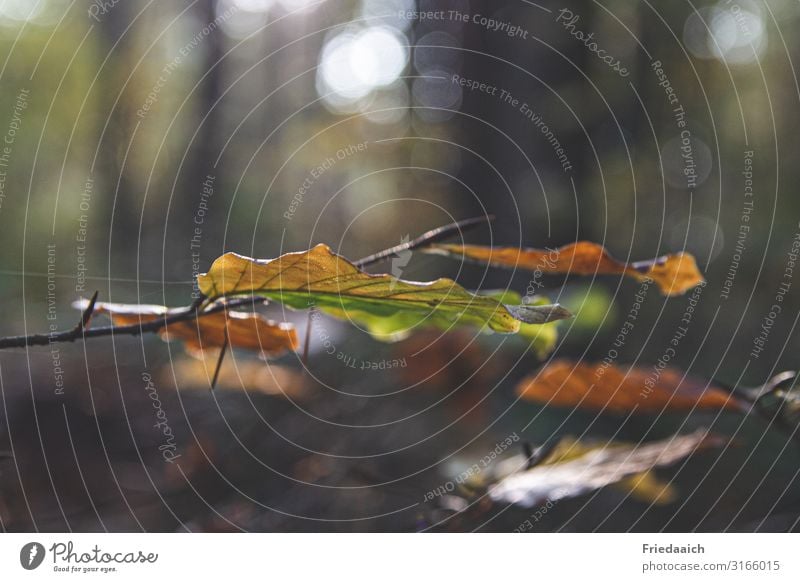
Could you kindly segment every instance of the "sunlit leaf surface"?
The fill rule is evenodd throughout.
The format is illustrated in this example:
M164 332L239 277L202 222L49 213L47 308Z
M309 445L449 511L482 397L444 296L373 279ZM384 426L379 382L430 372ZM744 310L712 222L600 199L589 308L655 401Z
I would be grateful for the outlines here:
M525 507L534 507L541 504L574 497L638 476L640 480L653 469L674 464L699 449L721 446L725 442L717 437L708 435L706 430L700 430L694 433L641 444L613 444L596 447L579 447L574 458L564 452L558 452L544 463L530 469L511 474L489 488L489 495L495 501L516 504ZM635 482L627 481L625 487L637 486Z
M385 274L375 275L364 272L342 257L332 252L326 245L321 244L308 251L289 253L272 260L257 260L229 252L214 262L209 272L198 277L199 288L209 298L234 295L257 294L285 304L296 309L316 308L332 316L359 324L372 334L387 339L396 339L419 326L435 326L446 330L456 324L467 324L502 333L518 333L523 323L540 324L568 317L569 312L557 305L505 305L493 298L470 293L450 279L439 279L426 283L404 281Z

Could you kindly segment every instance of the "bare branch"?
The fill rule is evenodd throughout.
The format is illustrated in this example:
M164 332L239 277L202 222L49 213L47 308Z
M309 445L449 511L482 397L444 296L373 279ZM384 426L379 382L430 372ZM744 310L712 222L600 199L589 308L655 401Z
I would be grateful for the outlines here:
M416 249L425 246L430 245L447 238L458 232L463 232L479 225L487 224L495 219L494 215L486 215L486 216L470 218L434 229L425 233L411 241L397 245L353 262L356 267L361 268L371 265L386 259L404 251Z
M170 324L184 321L188 321L228 309L266 303L263 298L249 296L237 299L217 301L201 311L194 307L189 307L172 310L161 319L142 323L120 326L112 326L94 327L86 329L75 328L65 331L46 334L36 334L25 336L15 336L0 338L0 349L30 346L43 346L52 343L72 342L79 339L118 335L130 335L135 336L145 333L157 332L162 328Z
M67 331L0 338L0 349L48 345L52 343L73 342L79 339L118 335L128 335L135 336L145 333L157 332L170 324L194 319L229 309L266 303L266 299L256 296L237 297L233 299L221 298L201 309L207 300L202 294L188 306L169 310L162 319L136 324L120 326L108 326L88 328L95 306L98 293L96 292L85 309L78 325ZM487 216L468 219L434 229L409 242L394 246L354 262L355 265L361 268L374 264L405 250L411 250L435 243L454 234L493 220L495 216Z

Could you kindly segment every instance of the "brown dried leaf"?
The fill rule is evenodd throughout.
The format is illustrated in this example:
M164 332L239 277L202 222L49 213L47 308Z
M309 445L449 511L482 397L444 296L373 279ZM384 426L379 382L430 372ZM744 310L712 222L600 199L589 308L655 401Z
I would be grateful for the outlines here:
M187 352L199 358L204 350L221 348L224 344L226 329L230 347L257 351L264 355L277 355L287 351L296 350L299 344L294 326L288 323L280 323L267 319L258 313L247 313L225 310L192 320L170 323L158 333L165 341L178 340L184 341ZM125 304L98 302L95 306L94 313L106 314L116 326L140 324L162 319L175 311L163 306L143 304ZM84 300L72 304L78 309L85 310L89 302Z
M522 380L517 387L517 392L521 398L545 404L600 410L621 414L630 412L655 413L663 410L722 409L742 411L750 407L747 403L726 391L701 380L690 377L673 368L630 368L625 370L613 365L578 363L567 360L555 360L534 374Z
M652 279L664 295L680 295L704 281L693 256L687 253L668 254L655 259L626 264L612 257L604 247L596 243L581 241L555 249L541 249L506 247L491 247L472 245L441 244L432 246L426 252L470 260L501 267L524 269L544 273L568 273L582 275L622 274L640 280Z

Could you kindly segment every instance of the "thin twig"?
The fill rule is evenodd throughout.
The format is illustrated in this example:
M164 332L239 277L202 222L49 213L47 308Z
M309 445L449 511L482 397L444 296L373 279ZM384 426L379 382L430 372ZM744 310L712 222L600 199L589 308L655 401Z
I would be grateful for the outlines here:
M82 314L82 316L79 322L73 330L76 334L80 334L88 325L90 321L94 311L97 299L99 295L99 290L96 290L90 300L86 308Z
M798 373L795 371L783 371L773 376L765 383L756 387L731 386L717 381L714 385L730 394L734 397L750 404L755 404L762 398L777 391L780 387L788 381L793 380L797 377Z
M796 424L792 422L782 414L786 399L780 396L779 390L786 382L795 380L798 373L794 371L783 371L773 376L765 383L760 386L752 387L731 386L721 382L715 382L714 386L726 392L740 404L742 413L762 420L769 426L789 436L795 443L800 444L800 432L798 432ZM775 395L780 399L776 410L770 405L765 397L770 395Z
M769 379L764 385L754 390L751 395L755 401L766 395L777 392L780 388L783 385L787 382L795 380L798 374L796 371L784 371Z
M526 460L525 470L529 470L539 465L549 458L560 442L560 439L555 439L551 438L541 446L534 450L529 442L523 442L523 450Z
M530 442L528 441L523 441L522 446L523 450L523 454L526 461L526 469L530 469L533 465L533 461L535 452Z
M199 311L191 307L170 310L162 319L152 321L121 326L113 326L93 327L76 332L75 328L65 331L46 334L36 334L25 336L13 336L0 339L0 349L30 346L43 346L52 343L73 342L78 339L100 337L114 335L129 335L136 336L144 333L155 332L168 325L179 322L192 320L228 309L263 303L264 298L249 296L231 300L217 301L203 311Z
M191 304L190 303L189 309L197 309L202 305L204 301L206 301L207 297L201 293L198 294L198 295Z
M0 338L0 350L4 349L31 346L44 346L53 343L73 342L80 339L117 335L130 335L135 336L145 333L157 332L169 324L192 320L228 309L250 305L265 303L266 299L254 295L232 299L222 299L215 301L205 308L201 308L208 298L200 294L189 306L169 310L162 319L123 326L107 326L86 328L93 313L97 294L95 294L83 314L81 324L69 330L57 332ZM437 242L454 234L493 220L495 216L487 216L468 219L434 229L409 242L398 245L363 258L353 263L357 267L361 268L374 264L405 250L411 250Z
M219 375L223 361L229 346L229 339L227 325L227 321L224 330L224 339L217 362L215 371L212 379L211 386L212 391L216 386Z
M465 231L476 226L489 223L496 218L492 215L470 218L431 230L414 239L414 240L397 245L353 262L356 267L363 268L386 259L404 251L411 250L424 246L429 245L451 236L457 232Z
M302 358L302 362L304 369L307 367L309 351L310 347L310 342L313 320L314 307L312 306L309 310L307 318L306 332L304 340L304 346Z

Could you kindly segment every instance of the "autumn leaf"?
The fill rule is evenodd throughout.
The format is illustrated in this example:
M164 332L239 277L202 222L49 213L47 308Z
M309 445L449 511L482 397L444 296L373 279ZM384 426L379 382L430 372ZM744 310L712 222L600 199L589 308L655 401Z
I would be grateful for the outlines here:
M690 434L642 444L629 444L615 443L598 447L578 447L575 458L562 452L548 457L544 464L505 477L489 488L489 495L495 501L515 504L525 507L534 507L548 501L553 502L582 495L609 485L622 483L625 488L636 487L638 483L630 478L642 480L655 468L674 464L697 450L723 446L724 440L710 435L703 429ZM662 494L668 495L675 493L668 490ZM660 489L656 488L651 494L657 494Z
M609 486L624 492L637 500L653 504L667 504L675 501L679 495L670 482L662 480L654 470L648 470L621 479ZM605 449L618 448L626 444L617 442L607 443L586 443L568 436L558 441L554 447L546 454L545 458L537 462L536 466L551 466L578 459L594 451ZM488 479L489 483L499 481L519 471L529 461L523 454L517 454L502 461L497 465Z
M470 293L450 279L440 279L425 283L404 281L386 274L374 275L362 271L342 257L332 252L328 246L321 244L308 251L289 253L272 260L257 260L229 252L214 261L209 272L198 276L199 289L209 298L247 294L264 296L296 309L316 308L330 315L362 325L372 334L385 339L396 339L417 326L435 326L446 330L456 324L472 325L501 333L517 333L523 323L541 324L568 317L570 313L558 305L537 306L519 305L505 305L493 298Z
M430 246L425 252L486 263L495 266L528 270L540 273L567 273L579 275L591 275L622 274L640 281L653 280L664 295L680 295L704 281L693 256L687 253L668 254L655 259L626 264L612 257L602 245L590 242L582 241L554 249L541 249L468 245L441 244Z
M298 341L295 328L290 323L279 323L265 318L259 314L225 310L202 316L195 319L170 323L158 332L164 341L175 340L184 341L187 352L196 357L201 357L203 350L220 348L224 345L226 330L230 347L259 351L262 355L275 355L297 349ZM104 314L110 317L114 325L120 326L144 323L161 319L177 312L161 305L105 303L97 302L92 313ZM87 309L88 301L83 300L73 303L73 307L82 310Z
M591 364L566 360L554 360L536 373L522 380L517 387L517 392L521 398L545 404L567 407L575 407L622 414L631 412L656 413L664 410L719 409L744 411L751 407L748 403L724 390L701 380L686 376L680 371L670 368L634 368L624 369L603 363Z
M626 492L641 501L657 504L664 504L672 502L677 498L677 493L670 483L660 480L654 470L648 470L621 479L611 486ZM621 443L611 443L589 444L566 436L557 444L544 461L540 463L543 467L578 459L600 449L618 449L625 446L632 446Z

